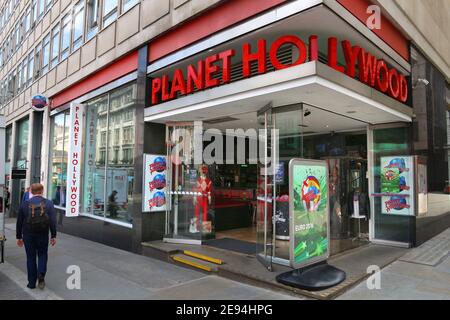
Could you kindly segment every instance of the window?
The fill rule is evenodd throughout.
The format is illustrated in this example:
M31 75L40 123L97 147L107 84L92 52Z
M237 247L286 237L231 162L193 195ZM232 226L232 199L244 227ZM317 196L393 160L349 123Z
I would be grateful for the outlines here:
M65 112L57 115L51 119L50 140L51 146L49 164L49 190L48 194L50 199L54 202L55 206L65 207L66 205L65 197L66 193L67 167L69 139L69 112Z
M71 23L71 19L70 15L66 15L63 19L62 21L61 38L61 60L63 60L67 58L69 53L70 41L71 26L70 21Z
M20 121L17 126L18 126L17 130L18 133L16 147L17 145L16 154L16 161L15 166L18 168L26 168L27 162L28 141L29 122L27 117L27 119Z
M82 43L83 39L84 19L84 5L83 1L79 1L74 7L73 20L73 38L72 51L74 51L80 47Z
M99 13L99 0L87 0L87 40L91 39L98 31Z
M28 70L27 67L28 60L29 59L25 58L22 63L22 71L21 86L22 90L26 88L27 86L27 77L28 79L27 70Z
M45 1L47 0L38 0L39 2L37 13L37 19L40 19L43 14L45 7Z
M31 10L31 19L30 24L32 29L33 28L36 21L37 21L38 15L38 10L37 6L38 4L38 0L34 0L32 1Z
M43 39L42 46L42 75L49 71L50 48L50 35L48 35Z
M123 105L113 110L111 104L113 100L124 101L123 95L126 91L135 94L135 85L133 84L114 91L108 94L87 103L86 120L85 151L83 169L83 196L81 212L107 219L111 219L129 224L132 220L128 204L133 196L134 170L134 150L132 146L124 147L124 142L120 140L121 133L125 132L124 125L119 121L112 122L111 118L120 119L125 112L134 112L135 108L134 104ZM134 141L134 126L127 125L126 130L131 137ZM133 102L136 96L132 96Z
M27 76L27 86L31 84L33 80L34 62L34 54L35 53L31 52L28 57L28 62L27 69L28 67Z
M40 1L45 1L45 9L48 10L50 9L51 5L53 0L42 0Z
M57 26L52 30L51 49L51 63L50 68L52 68L56 66L59 60L59 48L60 32L59 26Z
M138 0L122 0L122 12L125 12L131 8L140 1Z
M22 71L21 63L19 63L17 69L17 93L21 91L22 87L22 78L23 80Z
M31 23L31 11L30 7L28 7L25 15L24 24L24 34L26 34L30 31Z
M40 77L41 73L41 57L42 53L41 46L39 45L35 48L34 63L34 80L38 79Z
M104 0L103 3L103 27L105 27L112 23L117 17L117 8L118 0Z

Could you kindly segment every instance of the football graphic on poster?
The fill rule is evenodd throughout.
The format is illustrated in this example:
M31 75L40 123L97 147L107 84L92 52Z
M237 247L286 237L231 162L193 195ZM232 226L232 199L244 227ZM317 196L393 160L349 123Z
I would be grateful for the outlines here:
M305 210L310 211L317 211L320 204L321 195L321 191L320 184L315 176L308 176L303 182L301 192L301 197Z

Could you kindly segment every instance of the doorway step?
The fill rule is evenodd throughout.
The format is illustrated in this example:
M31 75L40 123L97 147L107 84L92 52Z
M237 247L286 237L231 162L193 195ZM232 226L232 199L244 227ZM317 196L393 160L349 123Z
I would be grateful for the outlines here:
M236 281L296 296L322 300L333 299L370 276L367 272L368 266L375 265L381 269L392 263L409 250L407 249L371 244L334 255L327 260L329 264L345 271L347 276L345 281L334 287L319 291L302 290L284 285L276 281L277 275L293 269L279 265L273 265L273 272L270 272L260 264L255 255L249 255L204 245L198 245L166 243L162 241L142 242L143 255L158 259L207 273L212 273ZM205 256L220 259L222 264L214 263L186 255L186 250ZM184 263L180 263L178 256L182 259L188 259L211 269L209 271Z
M188 250L184 250L179 253L177 253L170 255L171 259L177 263L190 267L208 272L217 272L217 266L223 264L223 261L220 259L212 257L196 252Z

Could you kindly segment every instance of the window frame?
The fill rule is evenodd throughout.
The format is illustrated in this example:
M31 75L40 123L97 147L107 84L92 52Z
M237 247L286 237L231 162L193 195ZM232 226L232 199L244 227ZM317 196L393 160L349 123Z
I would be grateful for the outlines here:
M49 56L50 62L50 70L57 66L60 60L60 43L61 39L60 28L60 24L57 24L51 31L50 46L51 44L50 53L50 58ZM55 41L55 37L57 37L56 40L57 51L55 57L53 56L54 52Z
M51 34L49 31L46 36L45 35L42 41L42 51L41 68L42 72L41 76L46 74L50 69L49 67L50 65L50 50L51 45L50 44ZM45 57L45 52L48 48L48 60L46 64Z
M119 4L120 6L119 0L102 0L102 6L101 10L102 12L101 16L102 28L103 29L109 26L110 25L118 18L119 14ZM115 1L116 3L115 7L109 11L110 12L105 13L105 5L108 1Z
M69 12L61 19L60 38L60 61L62 61L69 57L72 40L71 37L72 21L72 17L70 12ZM66 26L68 29L68 40L67 47L63 48L63 43L65 32L64 33Z
M69 51L73 52L80 48L82 46L84 38L85 20L84 0L81 0L73 6L72 17L72 25L71 50ZM75 32L76 28L75 25L77 21L76 21L80 16L81 18L81 32L80 36L76 39L75 38Z

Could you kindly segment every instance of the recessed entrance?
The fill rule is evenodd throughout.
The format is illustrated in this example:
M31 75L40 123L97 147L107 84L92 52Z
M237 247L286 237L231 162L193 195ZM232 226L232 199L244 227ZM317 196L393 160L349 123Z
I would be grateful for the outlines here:
M367 169L367 124L351 117L351 113L345 116L336 114L311 105L300 103L272 108L270 104L256 112L235 113L211 118L199 111L189 118L190 122L167 122L168 183L170 188L165 240L171 242L196 243L247 254L257 255L269 269L273 263L289 264L289 188L288 165L291 158L302 158L327 160L329 168L330 218L331 255L368 243L368 217L369 211ZM197 163L195 147L200 149L204 159ZM359 205L356 213L354 203L357 199Z

